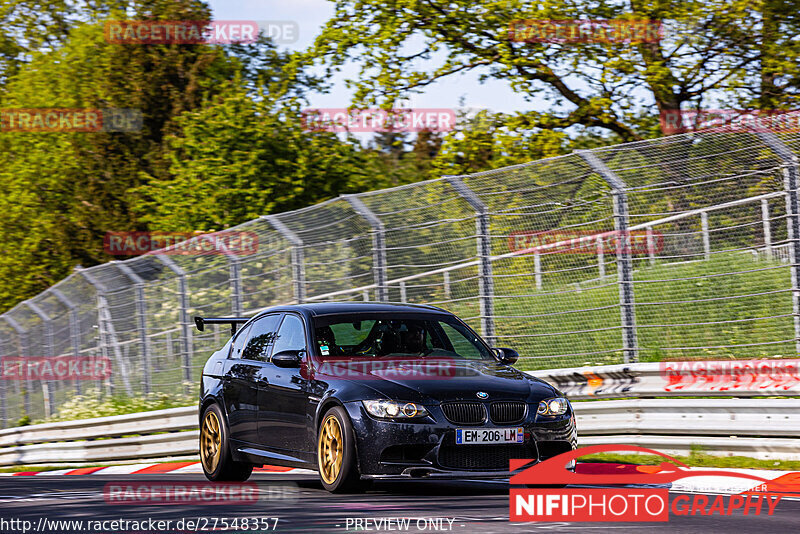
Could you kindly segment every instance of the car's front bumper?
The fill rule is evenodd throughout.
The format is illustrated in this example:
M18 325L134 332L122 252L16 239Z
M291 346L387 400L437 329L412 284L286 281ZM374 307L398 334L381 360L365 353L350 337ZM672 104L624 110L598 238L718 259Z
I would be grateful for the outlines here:
M509 477L509 459L540 461L576 447L577 438L574 420L571 412L559 417L541 417L531 413L522 423L511 425L495 425L488 422L478 428L503 428L523 426L525 434L525 443L504 445L455 445L455 428L476 428L468 426L451 424L437 406L429 407L430 416L418 423L378 420L368 415L360 402L352 402L345 405L353 425L359 468L363 478L468 478L501 479Z

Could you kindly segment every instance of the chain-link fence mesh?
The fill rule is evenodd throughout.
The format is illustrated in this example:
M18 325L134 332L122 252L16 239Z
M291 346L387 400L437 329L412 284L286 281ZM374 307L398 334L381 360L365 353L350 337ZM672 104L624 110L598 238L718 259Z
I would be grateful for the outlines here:
M272 305L296 302L349 301L386 301L434 304L458 314L496 346L509 346L520 352L519 369L533 369L677 359L796 357L800 340L797 280L798 235L797 163L800 135L709 131L621 145L461 177L448 177L380 191L342 197L296 211L262 217L229 230L249 235L255 244L248 254L150 254L77 271L54 287L4 313L0 321L0 352L4 361L0 422L11 427L23 418L42 419L83 389L97 388L107 395L137 395L194 390L205 358L228 338L227 328L211 326L203 332L193 331L193 316L251 315ZM77 356L91 365L109 362L110 374L90 380L47 380L9 376L7 362L42 360Z

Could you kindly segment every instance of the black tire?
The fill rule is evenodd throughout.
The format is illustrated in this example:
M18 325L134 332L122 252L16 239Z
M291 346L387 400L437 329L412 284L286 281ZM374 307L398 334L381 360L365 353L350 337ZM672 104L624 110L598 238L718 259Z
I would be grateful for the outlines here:
M208 480L216 482L230 481L243 482L249 478L253 469L253 464L233 461L230 448L228 428L221 410L216 404L212 404L205 409L201 418L200 439L200 451L201 463L205 475ZM215 450L211 442L217 442Z
M323 487L331 493L357 492L362 490L367 486L361 483L356 457L354 433L348 416L345 410L338 405L328 410L322 418L318 431L317 440L317 465ZM339 443L338 436L330 444L330 434L326 429L329 419L333 419L332 425L338 425L343 443ZM341 454L340 466L333 479L329 476L334 473L325 467L332 463L336 464Z

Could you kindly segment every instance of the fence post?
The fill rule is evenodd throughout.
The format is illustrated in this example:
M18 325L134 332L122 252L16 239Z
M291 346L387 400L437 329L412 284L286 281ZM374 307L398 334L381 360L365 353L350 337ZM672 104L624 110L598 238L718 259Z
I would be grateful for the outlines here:
M800 264L797 263L800 259L800 199L798 189L798 170L800 166L796 155L772 132L766 130L754 132L783 162L784 190L786 194L786 211L788 240L790 244L789 251L789 256L791 267L791 275L796 354L800 354Z
M489 210L483 201L457 176L445 176L445 178L459 195L475 210L476 220L477 254L479 258L479 296L482 334L491 345L495 342L494 308L494 288L492 270L490 224Z
M49 290L68 310L70 338L74 357L77 358L80 356L80 331L77 310L77 306L62 293L61 291L54 287ZM81 395L81 381L76 377L74 382L76 394Z
M185 271L170 258L163 254L155 254L155 257L171 270L177 277L178 281L179 303L180 308L179 315L181 330L182 365L184 370L184 380L186 384L185 389L187 393L190 392L190 384L192 380L191 361L193 353L192 326L188 311L189 306L188 299L188 291Z
M605 278L606 274L604 254L604 248L605 244L602 238L598 237L596 240L596 253L597 253L599 277L602 279Z
M7 402L6 397L6 380L0 378L0 428L6 428L7 424L7 419L6 406ZM0 351L0 375L5 374L5 367L4 354ZM0 344L5 345L4 340L0 339Z
M229 262L230 270L229 279L230 277L232 315L235 317L241 317L243 313L243 295L241 283L241 266L239 258L234 254L230 253L226 253L226 256Z
M701 211L701 224L702 236L703 244L704 256L705 261L709 261L711 257L710 254L711 254L710 239L709 230L708 215L706 211Z
M0 424L0 428L5 428L8 426L7 415L7 408L6 380L0 378ZM6 373L5 369L4 354L0 353L0 373ZM6 344L4 342L0 341L0 343Z
M368 222L371 228L372 240L373 270L374 280L376 287L376 299L380 302L385 302L389 300L387 283L388 277L387 271L388 267L385 237L385 228L383 223L377 215L364 204L362 200L355 195L341 195L353 207L354 211Z
M303 240L274 215L261 216L270 224L288 241L292 244L292 256L291 260L293 275L294 297L298 304L302 304L305 300L306 296L305 279L305 271L303 245Z
M123 262L114 261L110 262L120 269L134 284L136 299L137 327L142 348L142 352L143 360L142 364L143 374L143 389L145 394L149 394L151 390L151 348L147 332L147 315L144 288L144 280Z
M23 305L27 306L36 315L42 320L45 332L45 340L46 356L51 357L55 357L55 347L53 330L51 317L44 312L39 306L29 301L24 301ZM44 394L44 403L45 417L51 416L55 411L55 398L54 400L55 386L52 380L41 380L41 386L49 391L50 395Z
M635 316L635 307L630 234L628 230L629 224L629 216L626 184L601 161L592 151L575 151L599 175L608 183L612 190L613 202L613 212L615 224L615 232L618 237L617 259L622 327L624 359L625 363L638 362L638 343Z
M101 350L101 354L104 354L108 359L108 353L109 349L113 352L114 357L117 362L118 371L117 375L121 378L127 394L132 396L133 392L131 387L129 378L115 330L106 295L107 290L105 286L85 269L76 265L75 270L86 279L88 283L94 287L97 293L98 326ZM113 379L108 379L107 384L112 393L115 387Z
M771 226L768 199L761 199L761 209L765 251L765 255L769 260L772 256L772 249Z
M653 229L650 225L646 229L646 234L648 253L649 261L650 265L655 265L655 242Z
M538 249L534 251L534 274L535 286L537 290L542 290L542 278L541 259L541 255Z
M28 353L28 346L27 331L15 320L6 314L5 313L2 317L12 328L16 333L18 338L19 357L31 356ZM25 382L25 386L23 389L23 407L26 415L30 415L31 411L30 396L30 391L32 384L27 372L25 371L26 375Z

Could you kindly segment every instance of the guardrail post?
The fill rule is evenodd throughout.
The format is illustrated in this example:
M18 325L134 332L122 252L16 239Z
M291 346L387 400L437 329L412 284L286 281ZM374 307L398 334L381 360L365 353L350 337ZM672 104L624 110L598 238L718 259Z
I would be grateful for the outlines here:
M106 295L107 290L105 286L85 269L77 265L75 270L88 281L87 282L95 288L97 296L98 324L101 352L107 359L109 349L113 352L117 365L118 371L117 375L121 378L127 394L132 395L133 393L127 371L116 334ZM113 379L109 379L107 383L112 394L115 386Z
M613 202L613 212L615 224L615 232L618 237L617 258L624 357L625 364L638 361L638 343L635 316L635 307L630 233L628 229L629 225L629 216L626 184L601 161L592 151L575 151L599 175L608 183L612 190Z
M185 391L190 392L190 387L189 385L192 381L191 361L193 352L192 327L188 311L189 306L188 299L188 291L185 271L170 258L163 254L155 254L155 257L171 270L177 277L178 282L179 302L180 309L179 313L181 329L181 338L182 364L184 372Z
M800 167L797 156L772 132L766 130L754 132L783 162L784 190L786 194L786 211L788 240L790 244L789 249L789 256L791 267L791 275L796 354L800 354L800 264L797 263L800 259L800 198L798 190L798 174Z
M306 297L304 256L303 247L303 241L281 221L274 215L261 216L270 224L288 241L292 244L292 256L291 260L293 275L294 297L297 303L300 304L304 302Z
M144 288L144 280L123 262L113 261L111 263L121 270L134 284L136 302L137 326L142 349L143 389L145 394L151 393L151 362L152 358L150 342L147 333L147 315Z
M491 345L496 339L494 320L494 289L491 258L491 243L489 210L483 201L457 176L445 176L445 178L459 195L475 210L476 220L477 253L479 260L479 296L482 334Z
M23 304L33 311L43 322L45 333L45 344L46 356L53 358L55 355L55 346L52 322L52 318L47 314L37 305L29 301L24 301ZM42 387L48 390L44 395L44 403L45 417L50 417L55 411L55 401L54 397L55 389L55 384L50 380L41 380Z
M27 336L28 332L15 320L11 317L4 314L2 317L11 327L17 335L18 340L19 356L22 357L30 356L28 353L28 341ZM32 384L26 368L25 375L25 386L23 389L23 407L26 415L31 415L30 391Z
M371 228L372 240L373 270L374 280L376 287L376 299L381 302L385 302L389 300L387 283L388 277L387 271L388 267L385 236L385 228L383 223L377 215L364 204L362 200L355 195L342 195L342 197L350 203L356 213L366 220L369 224Z
M49 290L68 310L69 329L73 355L77 358L80 356L80 331L77 310L77 306L62 293L61 291L54 287ZM81 394L81 380L75 378L74 383L76 394Z

